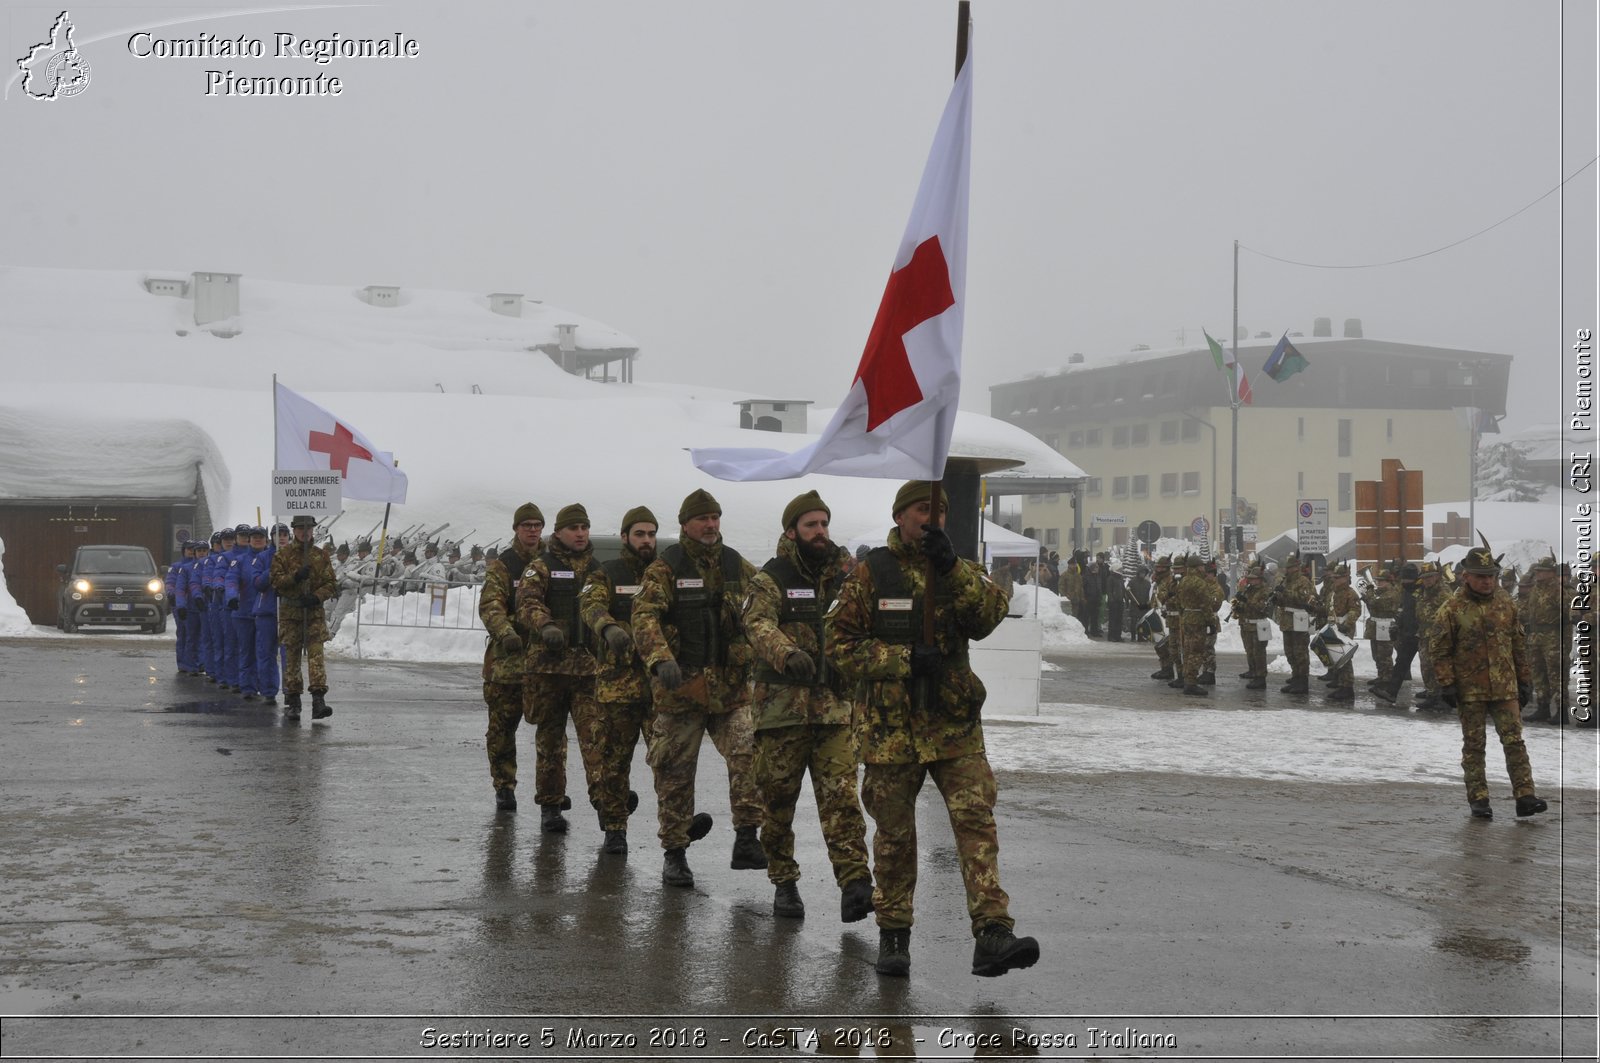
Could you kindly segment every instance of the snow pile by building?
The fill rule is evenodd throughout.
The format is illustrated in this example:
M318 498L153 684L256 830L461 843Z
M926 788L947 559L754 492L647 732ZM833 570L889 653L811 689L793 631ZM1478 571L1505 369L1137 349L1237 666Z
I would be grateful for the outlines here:
M29 621L25 612L12 596L2 580L0 582L0 637L30 635L36 630ZM3 563L5 548L4 540L0 540L0 563Z

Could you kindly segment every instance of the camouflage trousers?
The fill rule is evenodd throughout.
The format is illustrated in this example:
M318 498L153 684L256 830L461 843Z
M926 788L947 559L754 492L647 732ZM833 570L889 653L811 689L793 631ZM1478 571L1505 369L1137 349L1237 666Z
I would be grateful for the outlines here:
M1428 643L1428 637L1424 636L1419 639L1418 657L1421 680L1425 688L1430 695L1436 693L1439 689L1431 655L1427 647Z
M1182 656L1182 677L1187 685L1197 685L1199 676L1206 670L1206 661L1209 643L1213 641L1206 624L1200 620L1191 621L1186 619L1183 625Z
M307 620L288 618L279 618L279 643L286 652L281 688L285 694L298 694L307 689L314 693L326 693L328 686L323 645L328 636L320 610L312 610ZM301 671L302 654L306 660L309 685L305 686Z
M515 789L517 773L516 732L522 720L523 694L521 685L487 682L483 682L483 696L488 709L488 724L485 734L485 745L492 785L497 791L503 788Z
M857 796L858 755L850 724L836 725L800 725L756 731L753 769L766 810L760 838L769 862L768 877L775 884L799 880L800 868L794 858L793 821L804 778L809 771L821 827L837 885L870 876L865 839L865 822Z
M1173 640L1169 630L1168 637L1155 643L1155 651L1162 670L1174 669Z
M567 795L567 781L566 776L568 700L565 692L547 680L574 679L588 680L592 691L592 677L572 677L530 674L525 674L522 686L522 713L524 721L535 728L535 803L542 806L562 804Z
M1267 660L1266 643L1257 639L1255 633L1255 621L1240 621L1242 643L1246 656L1247 670L1252 676L1264 678L1267 674Z
M1292 680L1305 680L1309 678L1309 633L1283 630L1284 655L1291 667Z
M587 777L590 801L597 812L602 831L626 830L628 818L627 800L631 766L636 746L649 717L651 706L649 701L627 702L605 702L590 699L573 705L573 720Z
M1466 701L1459 704L1459 715L1463 736L1462 768L1469 801L1485 799L1489 796L1486 775L1486 717L1492 717L1503 748L1514 797L1532 795L1535 791L1531 768L1522 734L1519 705L1515 699L1494 702Z
M981 752L926 764L865 764L861 799L875 824L873 843L875 889L874 904L880 929L908 928L913 925L913 897L918 873L916 802L925 778L931 775L944 800L953 831L967 896L967 906L974 934L984 926L995 922L1009 929L1015 925L1008 912L1009 898L999 884L997 832L993 812L997 796L996 783L985 754Z
M683 848L689 844L688 830L695 811L695 777L703 737L709 735L728 767L730 809L734 827L760 826L764 814L753 771L753 724L750 706L744 705L725 713L681 712L655 712L650 719L647 742L647 763L652 767L658 806L659 836L663 849Z
M1528 654L1531 663L1536 701L1541 705L1547 705L1554 701L1558 704L1566 703L1570 662L1567 654L1568 642L1563 640L1559 631L1534 631L1529 633L1526 641Z
M1393 674L1394 660L1394 642L1390 640L1371 639L1369 643L1371 655L1375 663L1379 682L1385 686L1389 684Z

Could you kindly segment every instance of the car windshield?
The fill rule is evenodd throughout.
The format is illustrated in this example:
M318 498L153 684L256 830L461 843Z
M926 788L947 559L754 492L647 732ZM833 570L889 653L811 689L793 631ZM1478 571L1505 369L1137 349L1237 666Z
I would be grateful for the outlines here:
M80 575L155 575L155 566L147 550L140 548L108 549L83 550L78 553L75 572Z

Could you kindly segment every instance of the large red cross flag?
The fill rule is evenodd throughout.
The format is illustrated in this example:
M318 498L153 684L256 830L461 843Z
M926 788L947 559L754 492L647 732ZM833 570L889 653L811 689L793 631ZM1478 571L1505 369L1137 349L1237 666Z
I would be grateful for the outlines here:
M970 47L944 110L919 186L915 203L850 390L817 441L793 453L761 448L692 448L691 459L699 469L721 479L740 481L784 479L815 473L854 476L934 480L942 478L958 407L965 295L973 57Z
M380 451L356 428L275 380L276 438L275 468L282 470L333 470L339 472L343 480L342 490L344 498L402 504L406 501L408 484L406 474L396 468L391 455Z

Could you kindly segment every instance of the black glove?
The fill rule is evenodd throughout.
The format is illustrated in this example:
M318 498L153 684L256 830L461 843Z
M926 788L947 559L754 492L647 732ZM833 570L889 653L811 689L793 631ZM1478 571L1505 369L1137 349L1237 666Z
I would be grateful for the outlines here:
M187 611L186 607L179 607L175 610L175 614L180 621L186 619Z
M922 525L923 533L922 542L924 555L930 560L937 575L947 575L956 565L958 557L953 544L943 529L930 524Z
M667 690L674 690L683 684L683 671L676 661L669 659L658 663L654 670L656 676Z
M302 606L308 608L321 607L321 601L316 595L308 593L300 597L299 601Z
M540 637L546 649L552 651L559 651L566 647L566 637L559 627L552 624L541 628Z
M610 651L618 657L625 657L632 647L632 639L628 632L620 625L612 624L604 629L603 638Z
M499 639L498 646L503 654L510 655L521 653L524 648L522 637L513 629Z
M229 611L236 611L239 606L239 602L237 598L227 599L226 606Z
M786 658L783 670L786 676L801 681L810 681L815 675L816 667L811 657L803 651L796 650Z
M937 646L917 644L912 647L911 654L911 673L913 678L918 678L936 676L939 672L942 661L942 654Z
M207 611L207 605L205 597L202 595L194 600L194 607L197 612L203 613Z
M311 571L311 567L309 563L301 566L297 572L295 578L296 581L303 581L309 578Z
M1517 686L1519 707L1526 707L1532 699L1533 693L1533 687L1531 683L1523 682L1519 682Z
M1457 688L1453 685L1442 686L1439 692L1440 700L1452 709L1457 708L1458 704Z

